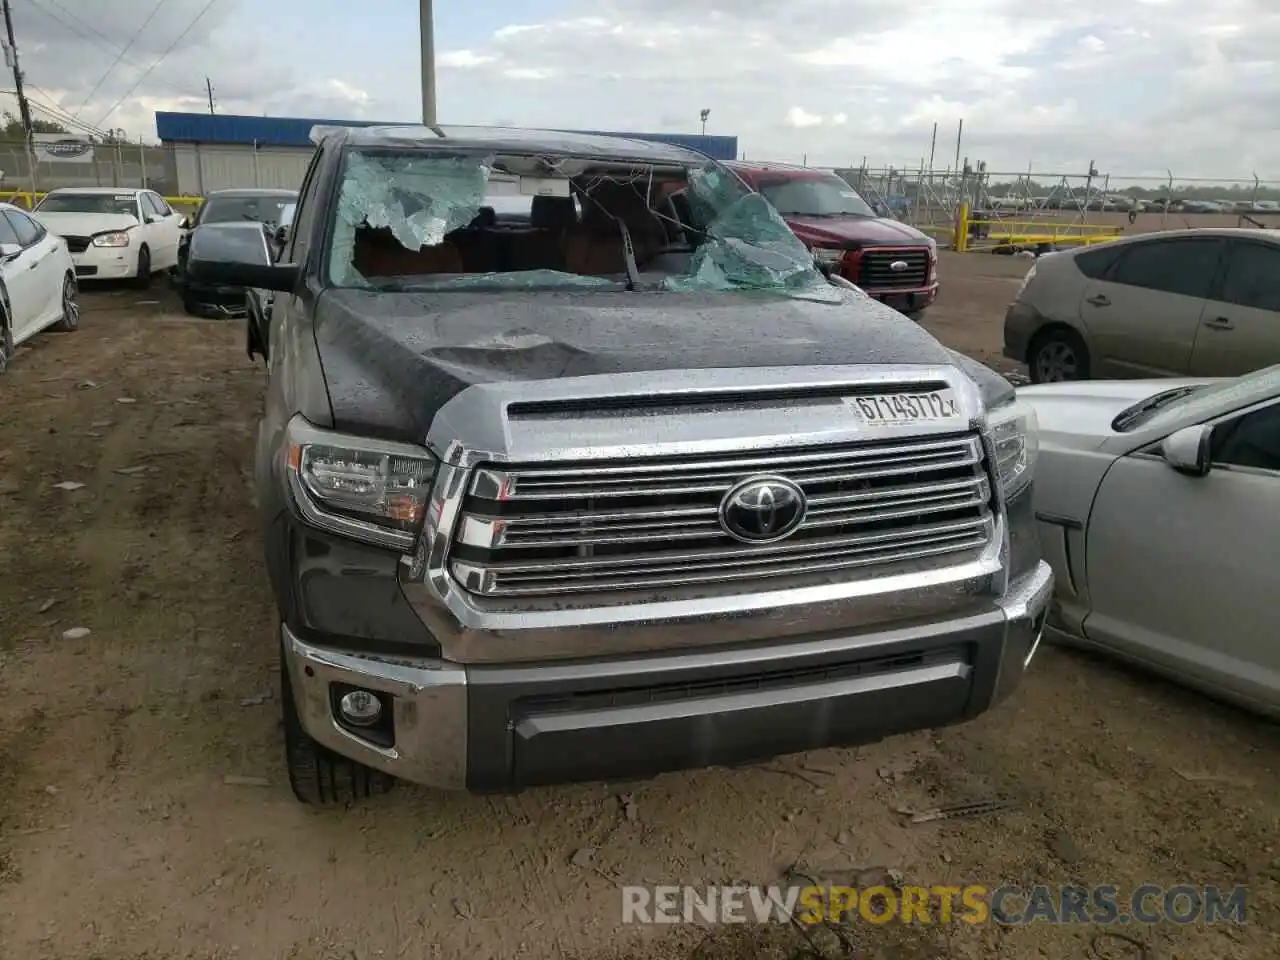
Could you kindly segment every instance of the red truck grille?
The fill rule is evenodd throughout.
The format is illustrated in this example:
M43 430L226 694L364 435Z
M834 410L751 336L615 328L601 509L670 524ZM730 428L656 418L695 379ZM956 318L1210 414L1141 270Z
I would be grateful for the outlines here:
M930 254L928 248L897 248L879 249L872 247L854 251L846 259L846 269L852 266L851 275L846 277L867 291L916 289L928 286L930 279Z

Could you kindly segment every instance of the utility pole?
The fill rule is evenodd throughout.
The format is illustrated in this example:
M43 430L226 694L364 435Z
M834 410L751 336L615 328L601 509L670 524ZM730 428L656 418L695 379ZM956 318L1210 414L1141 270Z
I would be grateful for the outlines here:
M208 97L209 112L212 116L215 112L213 90L210 78L206 75L206 86ZM7 0L3 1L7 3Z
M436 125L436 107L433 20L433 7L432 0L419 0L420 14L420 60L421 82L422 122L424 126L431 127Z
M14 78L16 95L18 102L21 120L26 138L30 141L32 130L32 123L29 104L24 91L23 82L23 76L20 68L9 0L2 0L3 13L5 22L8 49Z
M710 109L706 108L700 109L701 132L704 137L706 134L706 126L710 113Z
M32 191L37 190L37 164L33 139L33 130L30 106L24 91L23 80L13 26L9 0L0 0L3 11L7 40L7 52L11 60L17 100L27 148L30 182Z

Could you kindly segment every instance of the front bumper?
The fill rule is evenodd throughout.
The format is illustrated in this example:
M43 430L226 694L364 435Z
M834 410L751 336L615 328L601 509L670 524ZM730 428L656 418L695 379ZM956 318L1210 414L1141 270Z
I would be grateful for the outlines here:
M71 254L78 278L96 280L128 279L137 275L138 249L131 247L97 247L90 245L84 251Z
M863 291L869 296L900 312L908 314L919 312L930 306L936 301L939 287L936 282L927 287L911 290L882 289L862 287Z
M283 651L301 723L314 739L339 753L403 779L442 788L504 793L530 786L578 781L631 779L679 769L755 762L786 753L867 742L898 732L940 726L975 717L1013 692L1039 645L1053 585L1052 570L1042 560L1018 578L992 604L960 614L845 632L816 632L751 646L610 658L513 665L461 664L439 659L358 652L309 642L285 625L282 629ZM379 743L337 719L335 690L356 686L382 695L392 717L392 736Z
M198 309L209 314L222 317L235 318L247 316L247 292L243 287L209 286L194 284L184 280L179 288L185 302Z

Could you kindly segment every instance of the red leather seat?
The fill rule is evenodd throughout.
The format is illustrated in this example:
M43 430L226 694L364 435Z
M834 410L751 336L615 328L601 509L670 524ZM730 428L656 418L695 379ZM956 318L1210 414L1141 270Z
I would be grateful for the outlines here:
M371 229L366 227L357 229L351 265L366 278L465 272L463 262L456 245L448 241L416 250L405 248L388 228Z

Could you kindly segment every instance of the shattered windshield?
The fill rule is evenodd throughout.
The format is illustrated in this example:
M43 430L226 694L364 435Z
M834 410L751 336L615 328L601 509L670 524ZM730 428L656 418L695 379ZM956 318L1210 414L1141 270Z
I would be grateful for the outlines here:
M782 216L807 217L836 217L851 216L874 217L875 213L863 198L844 180L834 175L824 176L806 175L762 182L760 189Z
M685 166L573 157L511 156L380 146L347 150L328 259L329 281L337 286L391 290L454 290L572 288L687 291L763 291L838 302L843 297L816 269L811 255L765 198L752 192L727 170L712 163Z

